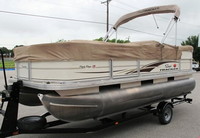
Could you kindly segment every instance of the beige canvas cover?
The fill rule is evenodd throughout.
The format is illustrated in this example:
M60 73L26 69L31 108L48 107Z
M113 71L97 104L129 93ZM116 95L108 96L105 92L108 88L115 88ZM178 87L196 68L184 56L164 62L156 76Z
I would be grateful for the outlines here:
M72 41L61 43L54 43L40 44L28 46L20 47L14 49L14 60L17 61L66 61L99 60L150 60L161 59L172 60L181 59L181 51L193 51L193 47L189 46L184 46L176 47L164 44L160 44L159 42L153 41L136 42L132 43L120 44L106 42L92 41L85 41Z
M113 27L115 29L117 29L120 25L125 23L135 18L148 15L153 14L169 13L175 13L174 17L175 16L177 19L180 15L180 10L178 6L174 5L168 5L166 6L160 6L152 7L144 9L134 12L130 13L125 15L120 18L119 19L115 24Z

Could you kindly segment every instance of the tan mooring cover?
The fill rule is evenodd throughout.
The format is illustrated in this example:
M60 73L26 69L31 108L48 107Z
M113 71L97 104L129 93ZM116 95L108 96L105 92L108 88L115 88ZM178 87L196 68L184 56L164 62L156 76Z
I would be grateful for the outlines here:
M148 15L153 14L169 13L175 13L174 17L175 16L177 19L180 15L180 10L178 6L176 5L168 5L166 6L160 6L152 7L144 9L134 12L130 13L125 15L120 18L119 19L115 24L113 27L115 29L117 29L120 25L125 23L135 18Z
M170 60L175 60L181 58L182 51L193 51L193 47L189 46L184 46L176 47L164 44L160 44L159 42L153 41L149 41L139 42L120 44L106 42L92 41L88 41L72 41L61 43L53 43L33 45L29 46L19 47L14 49L14 60L17 61L34 61L32 62L39 61L75 61L98 60L152 60L163 60L161 59Z

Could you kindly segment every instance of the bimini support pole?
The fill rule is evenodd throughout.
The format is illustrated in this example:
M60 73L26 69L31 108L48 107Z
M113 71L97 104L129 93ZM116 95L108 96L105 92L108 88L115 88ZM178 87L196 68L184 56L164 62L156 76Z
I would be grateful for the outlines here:
M161 41L161 44L163 44L169 34L174 26L174 24L176 24L175 33L175 45L176 47L177 35L177 25L178 17L175 16L175 17L171 19L169 25L168 25L166 30L165 33L162 34L164 35ZM174 21L173 25L172 22L172 21ZM172 25L171 26L171 24L172 24Z
M159 27L155 17L154 14L152 14L154 21L156 25L157 29L159 29Z
M178 30L177 25L177 21L176 19L175 28L175 46L177 46L177 28Z
M106 34L104 38L103 39L104 43L105 42L112 36L115 31L116 33L116 29L112 27Z
M114 32L116 32L115 43L117 43L117 36L118 38L117 30Z

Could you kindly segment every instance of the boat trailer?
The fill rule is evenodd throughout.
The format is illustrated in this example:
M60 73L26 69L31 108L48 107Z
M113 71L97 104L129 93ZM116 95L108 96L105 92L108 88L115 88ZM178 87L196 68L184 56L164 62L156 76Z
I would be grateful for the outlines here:
M89 128L52 128L50 127L58 126L63 124L70 123L71 122L66 122L59 120L48 122L47 123L46 117L52 115L48 112L43 115L39 116L30 116L24 117L18 120L18 112L19 100L20 88L22 87L23 83L22 81L18 81L13 83L14 84L9 86L6 88L8 89L1 92L1 100L0 113L4 116L0 132L0 138L5 137L12 136L20 134L29 134L50 133L85 133L98 131L106 128L112 126L117 125L140 116L144 115L148 113L152 113L158 117L161 124L169 124L172 118L173 112L172 108L176 105L184 102L191 103L193 99L186 98L187 95L182 95L184 96L180 98L176 97L172 98L170 102L162 101L161 100L157 107L149 106L142 107L139 109L144 110L144 112L127 117L125 112L121 113L121 118L117 120L114 120L111 118L95 119L100 122L100 124ZM5 111L3 109L4 102L7 102L7 107Z

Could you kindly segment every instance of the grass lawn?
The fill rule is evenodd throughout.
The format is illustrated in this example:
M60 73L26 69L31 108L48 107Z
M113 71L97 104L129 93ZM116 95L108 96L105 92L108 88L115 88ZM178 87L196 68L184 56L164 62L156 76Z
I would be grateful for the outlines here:
M8 69L15 68L15 66L14 61L6 61L4 62L5 64L5 68ZM3 68L2 61L0 61L0 69L2 69Z

